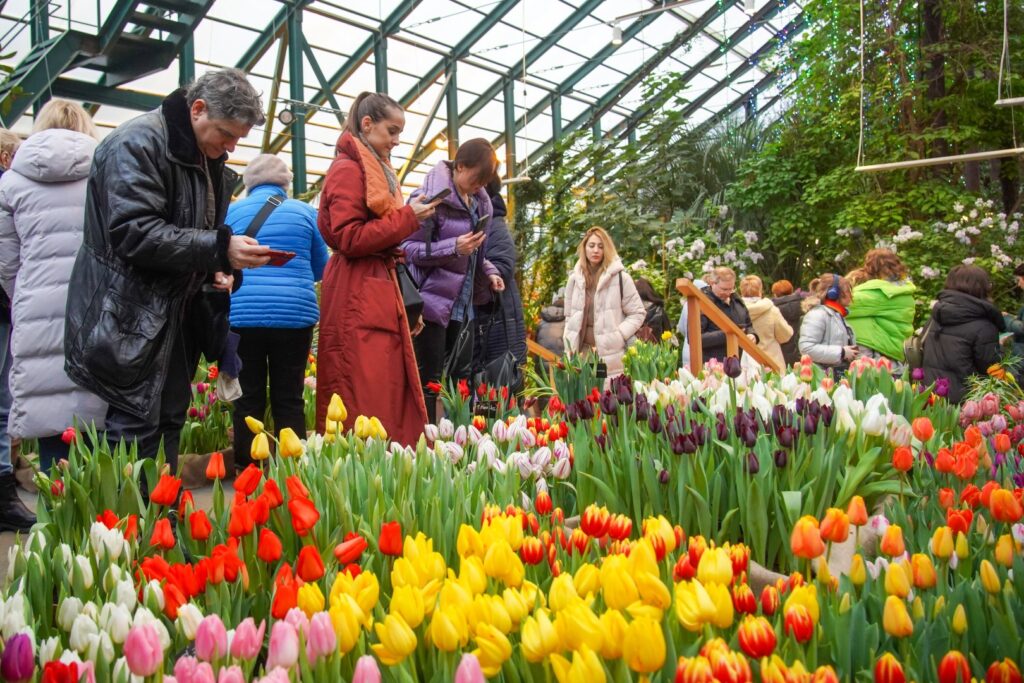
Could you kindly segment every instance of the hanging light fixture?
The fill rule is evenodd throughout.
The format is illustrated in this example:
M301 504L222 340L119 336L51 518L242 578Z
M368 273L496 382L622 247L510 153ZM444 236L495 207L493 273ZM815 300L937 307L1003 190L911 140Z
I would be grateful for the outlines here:
M287 126L294 122L296 118L293 112L287 108L283 108L278 114L278 119L281 124Z
M623 33L620 24L616 22L612 24L612 29L613 33L611 41L612 45L618 46L623 43Z
M757 11L755 6L756 0L744 0L744 13L751 16Z

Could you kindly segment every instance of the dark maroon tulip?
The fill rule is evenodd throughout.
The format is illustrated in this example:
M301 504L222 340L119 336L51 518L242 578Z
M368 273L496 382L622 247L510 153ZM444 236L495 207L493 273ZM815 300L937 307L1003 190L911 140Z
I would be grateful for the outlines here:
M818 418L807 413L804 418L803 430L805 434L811 435L816 433L818 426Z
M580 414L578 404L574 402L565 406L565 410L566 418L571 424L575 424L580 418Z
M807 406L807 413L817 418L821 416L821 405L817 399L813 399Z
M677 415L677 411L675 405L671 403L665 407L664 414L666 421L673 421Z
M651 411L648 417L648 424L649 428L652 433L657 434L662 431L662 426L661 422L660 417L657 411Z
M620 404L628 405L633 403L633 394L628 379L626 382L622 382L619 384L615 393L617 399Z
M603 451L606 447L607 443L607 437L603 434L598 434L595 438L597 444Z
M792 447L796 436L796 432L791 426L783 426L777 430L777 438L781 446L788 449Z
M696 453L698 446L696 439L692 433L683 434L679 437L682 445L681 449L683 453L690 454Z
M693 425L692 434L698 446L702 446L707 443L709 431L705 425L697 423Z
M747 469L748 473L754 475L759 472L760 466L757 455L752 451L747 453L746 460Z
M773 456L776 467L781 469L786 467L788 463L788 454L786 450L780 449L774 452Z
M828 405L823 405L821 408L821 418L827 428L831 426L834 414L834 410L832 406Z
M743 426L739 431L740 439L747 448L752 448L756 442L757 438L757 431L748 424Z
M611 415L616 414L619 404L617 398L610 391L606 390L601 396L600 401L601 410L606 415Z
M701 397L696 397L691 400L690 407L690 411L695 414L703 413L706 412L706 405Z
M579 414L581 419L588 420L592 419L594 416L594 408L590 401L586 399L582 399L578 402L579 406Z
M13 635L7 640L0 658L0 676L3 680L15 682L28 681L33 677L35 664L32 642L29 636L23 633Z
M664 485L668 484L670 480L670 475L667 469L662 469L659 474L659 482Z
M797 414L802 414L806 411L807 401L802 397L798 397L794 403L794 409Z
M731 378L737 378L742 372L740 361L738 356L728 356L724 359L723 366L723 370L725 375Z
M635 398L634 408L636 420L641 421L647 420L651 411L650 405L644 394L638 394Z

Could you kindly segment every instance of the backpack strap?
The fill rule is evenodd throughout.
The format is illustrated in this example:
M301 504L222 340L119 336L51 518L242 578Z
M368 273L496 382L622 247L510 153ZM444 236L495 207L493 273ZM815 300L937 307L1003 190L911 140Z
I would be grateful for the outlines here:
M273 211L283 203L281 195L273 194L268 197L266 201L250 223L245 233L246 236L253 238L258 234L264 223Z

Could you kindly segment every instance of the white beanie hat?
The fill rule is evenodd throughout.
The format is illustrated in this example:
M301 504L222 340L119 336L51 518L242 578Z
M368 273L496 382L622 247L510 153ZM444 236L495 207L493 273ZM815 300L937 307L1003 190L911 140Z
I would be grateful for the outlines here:
M243 182L247 191L257 186L266 184L275 185L287 189L291 183L293 175L284 161L275 155L267 154L261 154L251 161L247 166L243 174Z

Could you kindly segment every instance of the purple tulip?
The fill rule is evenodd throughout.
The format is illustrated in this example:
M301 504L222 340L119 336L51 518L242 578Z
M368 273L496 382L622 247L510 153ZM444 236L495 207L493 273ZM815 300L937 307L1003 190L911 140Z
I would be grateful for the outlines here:
M784 426L779 428L776 435L780 445L784 448L792 448L796 435L796 430L789 426Z
M607 390L600 396L600 404L602 412L606 415L615 415L619 406L619 402L615 395L608 390Z
M748 448L752 448L756 442L757 438L757 431L749 425L744 425L739 432L740 438L743 444Z
M934 457L932 453L927 450L922 451L922 456L930 468L934 468Z
M807 405L807 401L802 397L798 397L794 403L794 409L796 413L801 415L805 412Z
M591 420L594 416L594 408L588 399L581 399L579 402L579 413L581 418L585 420Z
M949 380L943 376L936 379L935 384L934 393L938 396L943 397L947 397L949 392Z
M1001 433L1007 429L1008 424L1006 418L1003 414L996 414L989 420L994 433Z
M923 368L914 368L911 373L911 379L914 381L919 382L924 379L924 372Z
M580 415L579 410L577 403L573 403L566 405L565 410L566 418L570 424L575 424L580 419Z
M821 408L821 418L827 428L831 426L834 414L834 410L832 406L828 405L823 405Z
M731 378L737 378L741 373L742 369L738 356L727 356L724 360L723 367L723 371L725 375Z
M757 455L752 451L747 453L746 460L746 467L748 474L755 475L760 471L760 464Z
M726 441L729 437L729 431L728 426L723 419L716 421L716 435L719 441Z
M677 413L675 406L672 404L670 404L665 407L664 413L666 421L674 421L676 417Z
M808 413L804 418L803 430L805 434L810 435L817 433L818 423L818 418Z
M17 633L7 640L0 659L0 673L5 681L19 682L29 680L33 677L35 665L32 642L29 636L23 633Z
M670 480L670 475L667 469L662 469L659 474L659 482L663 485L667 485Z
M638 394L635 399L635 403L634 408L636 420L641 421L647 420L652 411L649 402L644 394Z
M1017 473L1012 476L1015 487L1024 487L1024 473Z
M692 434L697 445L702 446L706 444L707 442L709 432L707 427L702 424L694 424L692 430Z
M773 453L773 457L775 464L777 468L781 469L785 468L788 463L788 452L782 449L778 449Z
M659 414L655 411L651 411L648 420L648 427L652 433L657 434L662 431L662 426Z
M619 403L625 405L633 404L633 394L627 377L626 381L620 382L615 393L615 395Z
M788 409L783 404L777 404L773 406L772 411L771 420L775 430L777 430L784 426L792 424L792 417Z
M607 437L603 434L599 434L595 436L595 441L598 446L603 450L605 450L607 443Z

